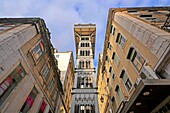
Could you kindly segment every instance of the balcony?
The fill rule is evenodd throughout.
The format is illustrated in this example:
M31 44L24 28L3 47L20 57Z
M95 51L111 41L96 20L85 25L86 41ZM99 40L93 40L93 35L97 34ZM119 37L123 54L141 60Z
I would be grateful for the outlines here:
M122 109L120 113L153 113L165 111L169 109L170 109L170 103L169 103L170 97L169 99L170 91L170 80L166 79L144 79L140 81L140 82L136 88L135 92L133 94L129 100ZM164 101L166 100L167 102ZM169 100L167 100L168 98Z

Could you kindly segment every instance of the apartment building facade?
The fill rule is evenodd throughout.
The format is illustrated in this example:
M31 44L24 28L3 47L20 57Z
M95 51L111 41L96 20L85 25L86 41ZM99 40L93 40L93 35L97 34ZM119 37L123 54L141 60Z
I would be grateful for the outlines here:
M101 53L99 54L98 67L97 75L97 79L96 83L97 81L98 90L99 94L98 92L98 97L99 109L100 113L104 113L105 109L108 104L108 102L107 102L110 97L109 92L106 92L107 88L106 90L107 86L107 78L106 80L107 76L106 78L102 72L102 66L103 54Z
M170 86L169 88L170 82L169 78L170 76L170 7L143 7L139 8L114 8L109 10L105 39L103 55L102 66L102 72L97 76L104 76L104 79L98 79L98 85L101 82L107 81L106 87L103 86L103 90L107 93L107 98L105 107L103 113L162 113L168 113L170 110ZM104 94L103 97L98 97L101 102L105 96Z
M54 53L56 60L57 58L58 63L58 67L61 73L60 75L60 79L62 84L62 86L64 93L63 98L62 96L65 105L66 111L63 110L63 112L61 108L65 108L62 106L60 107L60 111L57 112L59 113L63 113L61 112L70 113L72 101L72 94L71 96L72 89L74 82L74 62L73 53L70 51L67 52L58 52Z
M94 57L95 48L95 44L96 28L95 24L77 24L75 25L74 26L74 32L76 48L76 64L75 73L74 84L72 94L72 100L71 113L99 113L98 104L97 90L95 76Z
M57 61L53 54L53 47L50 41L50 33L47 28L43 19L37 18L1 18L0 21L0 80L0 112L5 113L24 113L28 112L33 113L52 113L59 109L55 107L58 100L58 98L63 94L61 82L59 78L60 72L57 65Z

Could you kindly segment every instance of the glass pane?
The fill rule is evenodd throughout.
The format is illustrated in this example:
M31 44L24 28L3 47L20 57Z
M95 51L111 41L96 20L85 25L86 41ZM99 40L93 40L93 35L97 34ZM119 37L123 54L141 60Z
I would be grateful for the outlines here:
M33 89L27 98L25 102L20 111L20 113L25 113L29 112L29 111L33 104L35 99L38 92L36 88L34 87Z
M32 52L34 56L35 60L38 60L41 56L44 50L44 47L42 42L40 42L40 43L36 45L32 51Z
M123 96L121 91L119 87L117 91L119 97L119 101L120 103L123 99Z
M127 74L126 73L125 71L122 78L122 79L124 82L125 84L128 78Z
M145 61L143 57L139 54L137 54L136 57L138 61L142 64L144 64Z
M123 36L121 36L121 40L120 44L122 48L124 48L126 40Z
M130 59L133 63L133 61L136 55L136 52L133 48L131 55L130 54Z
M114 58L114 60L117 67L119 63L119 60L116 54Z

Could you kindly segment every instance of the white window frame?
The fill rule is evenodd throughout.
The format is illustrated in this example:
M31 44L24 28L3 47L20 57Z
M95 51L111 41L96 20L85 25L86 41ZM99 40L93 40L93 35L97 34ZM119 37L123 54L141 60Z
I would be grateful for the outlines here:
M124 84L125 88L127 91L128 92L130 92L133 86L132 80L130 79L129 75L126 70L127 69L122 69L121 73L122 74L123 71L124 71L124 74L122 75L121 76L120 74L120 77L122 80ZM127 81L129 80L131 85L129 89L127 88L130 86L127 86ZM126 80L122 79L125 78L122 76L124 76L126 75L125 79L126 77Z
M137 70L138 74L141 70L146 61L145 58L140 54L139 53L135 47L132 46L129 48L129 51L128 51L128 56L130 53L129 52L130 52L130 49L133 49L133 52L131 53L130 57L128 58L135 68ZM134 60L133 60L134 55L136 51L136 56L135 57ZM138 69L138 67L137 67L138 64L140 65L140 69ZM142 58L143 61L140 61L140 59L139 58ZM136 60L137 64L135 63ZM144 63L142 64L142 62ZM133 55L132 54L133 54ZM132 60L133 60L133 61Z
M46 50L44 44L45 43L41 40L39 40L34 46L31 50L30 50L33 58L36 63L38 62L45 52ZM36 46L40 46L40 48L38 49L39 50L34 53L33 52ZM37 53L40 52L42 53L40 55L37 59L35 56L36 52ZM40 41L43 45L43 47L44 51L40 50L42 49L40 45Z
M50 65L48 61L47 61L42 68L40 73L44 79L47 79L50 72L50 66L48 65Z
M113 55L112 53L112 58L116 67L118 67L120 63L120 59L116 52L112 52L116 54L114 54L114 58L113 59ZM114 59L117 58L117 60Z
M118 43L122 49L124 49L126 44L127 40L121 32L120 31L117 35L116 39L116 43ZM118 36L119 34L119 38Z

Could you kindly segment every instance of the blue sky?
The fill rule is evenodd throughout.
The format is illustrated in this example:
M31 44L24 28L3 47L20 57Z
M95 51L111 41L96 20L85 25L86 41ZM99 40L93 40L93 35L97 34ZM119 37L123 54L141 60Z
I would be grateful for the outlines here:
M44 19L48 28L49 28L50 32L51 32L52 42L55 48L57 48L60 52L67 51L73 51L75 56L75 50L73 28L74 24L79 23L93 23L97 25L96 47L95 58L95 65L97 68L98 54L103 51L104 40L108 13L109 8L126 7L136 7L143 6L141 7L150 6L170 6L170 0L0 0L0 17L40 17Z

